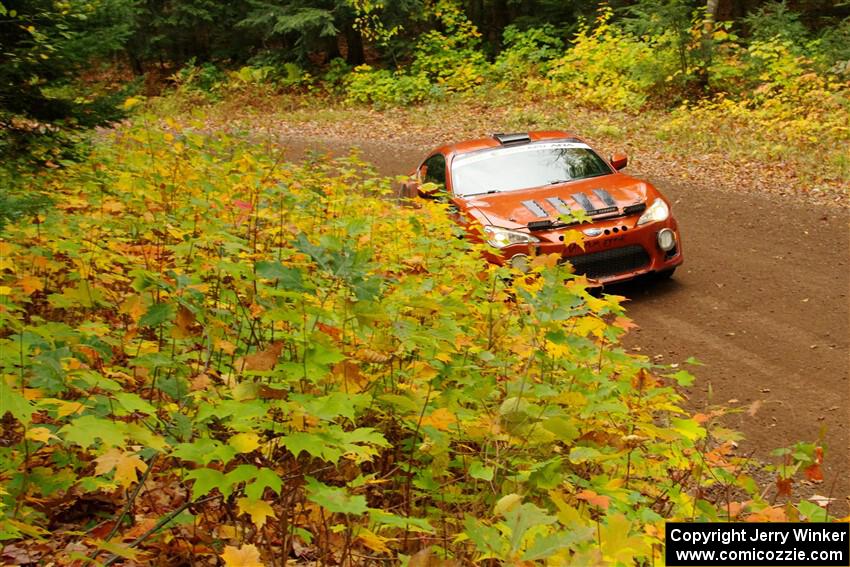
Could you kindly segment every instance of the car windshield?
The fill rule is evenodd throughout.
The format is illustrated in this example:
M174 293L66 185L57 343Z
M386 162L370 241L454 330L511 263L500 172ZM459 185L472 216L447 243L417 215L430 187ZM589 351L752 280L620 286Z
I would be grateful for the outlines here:
M462 197L481 194L507 192L598 176L612 173L611 168L585 143L561 141L557 142L540 142L511 147L502 147L457 155L452 162L452 186L455 194Z

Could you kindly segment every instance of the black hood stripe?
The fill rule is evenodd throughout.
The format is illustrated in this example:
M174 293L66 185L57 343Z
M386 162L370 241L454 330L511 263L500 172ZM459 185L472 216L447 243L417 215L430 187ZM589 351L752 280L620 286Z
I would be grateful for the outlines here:
M563 200L558 197L551 197L546 199L549 204L558 211L561 215L570 215L572 211L566 204Z
M539 218L545 218L549 216L539 203L533 200L522 201L523 205L536 216Z
M601 188L596 188L598 189L593 189L593 192L607 207L616 206L616 202L610 194L606 190Z

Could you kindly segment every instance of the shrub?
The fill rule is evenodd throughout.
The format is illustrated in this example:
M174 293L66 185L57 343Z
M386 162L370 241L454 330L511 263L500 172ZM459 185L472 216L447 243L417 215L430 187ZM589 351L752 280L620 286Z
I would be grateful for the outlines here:
M210 97L214 97L218 91L226 85L227 81L227 74L212 63L206 62L201 65L197 65L193 57L179 70L174 74L171 78L177 88L188 93L204 95Z
M625 31L612 22L613 11L606 7L601 10L593 28L585 23L581 25L571 47L564 56L552 62L546 77L548 83L544 89L551 94L566 95L591 105L603 108L637 110L653 97L664 90L666 81L677 73L677 62L672 37L668 35L637 37Z
M548 62L562 55L564 45L553 26L549 25L521 30L512 24L506 28L503 34L503 49L499 54L493 65L493 72L500 80L516 83L524 84L527 79L538 74L546 72Z
M472 90L483 83L489 71L489 65L480 47L480 34L476 27L468 19L459 4L453 0L440 0L432 11L445 31L432 30L421 35L417 41L413 54L414 58L410 66L411 74L423 76L446 92L464 92Z
M0 449L2 539L29 541L49 535L57 562L100 553L139 554L107 540L147 534L139 542L161 562L177 563L191 555L234 555L236 545L251 546L251 553L287 558L295 546L340 561L356 553L396 561L433 543L437 553L470 562L490 557L513 563L651 563L658 553L665 519L710 520L784 518L786 510L766 503L749 473L749 460L730 456L736 434L713 423L718 414L687 416L677 389L692 382L691 375L625 352L617 340L630 325L617 296L591 296L586 283L546 256L536 259L528 276L483 262L484 245L470 243L439 202L404 206L389 198L390 182L370 177L355 159L295 165L225 136L203 136L166 119L168 131L141 127L162 117L150 115L99 145L89 160L48 180L57 204L38 227L25 222L11 227L2 247L4 269L0 274L0 388L7 440ZM63 510L96 508L117 519L112 530L54 529L73 521ZM822 453L812 446L805 466L819 466ZM821 508L792 510L806 518ZM134 527L122 522L131 509Z
M418 103L438 96L439 89L434 87L424 74L407 74L400 72L394 72L384 69L374 69L368 65L362 65L355 68L345 80L346 101L356 103L373 104L380 107Z

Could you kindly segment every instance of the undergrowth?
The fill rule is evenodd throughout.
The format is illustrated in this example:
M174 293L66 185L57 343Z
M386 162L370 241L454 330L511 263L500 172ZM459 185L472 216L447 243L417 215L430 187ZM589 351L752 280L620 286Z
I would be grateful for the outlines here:
M439 203L402 204L389 197L391 186L354 158L294 165L273 147L263 150L227 136L203 134L204 124L154 126L154 116L141 116L98 143L86 161L32 181L55 200L55 208L8 227L0 246L0 413L5 414L0 452L0 537L38 558L62 564L93 558L106 564L128 560L165 564L219 556L227 565L283 564L288 557L325 564L405 563L415 554L465 563L486 560L549 564L650 563L660 558L665 520L826 519L826 511L812 503L774 505L752 478L754 464L734 455L735 433L715 423L722 411L688 416L679 391L693 376L625 352L617 341L631 325L617 296L591 296L585 281L543 256L525 276L486 263ZM812 446L792 452L780 474L784 483L799 469L817 475L823 454Z

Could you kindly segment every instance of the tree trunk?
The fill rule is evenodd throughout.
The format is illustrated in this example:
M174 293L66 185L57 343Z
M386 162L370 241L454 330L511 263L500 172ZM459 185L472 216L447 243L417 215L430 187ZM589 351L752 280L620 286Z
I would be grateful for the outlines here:
M360 31L351 26L346 29L347 55L346 59L348 64L354 66L365 63L363 40Z

